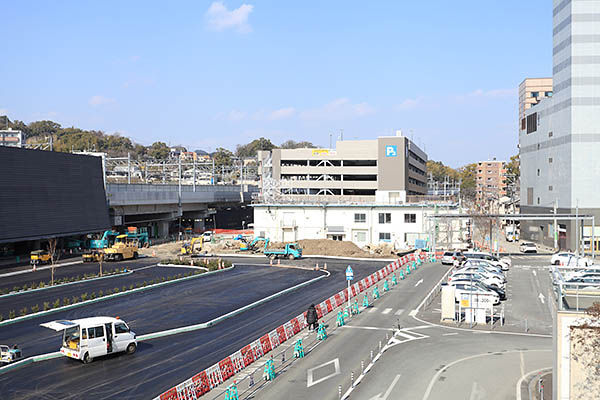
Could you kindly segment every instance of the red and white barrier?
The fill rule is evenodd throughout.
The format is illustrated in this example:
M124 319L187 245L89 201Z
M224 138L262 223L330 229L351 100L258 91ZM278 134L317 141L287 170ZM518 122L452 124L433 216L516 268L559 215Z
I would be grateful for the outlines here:
M216 364L202 371L176 386L157 396L154 400L195 400L202 396L251 364L300 332L300 331L307 326L305 313L294 318L227 357ZM315 306L319 320L320 319L337 308L346 304L348 300L348 294L351 298L357 296L379 281L418 258L425 262L427 258L427 252L418 255L412 254L402 257L356 283L350 286L350 294L346 288L319 304Z

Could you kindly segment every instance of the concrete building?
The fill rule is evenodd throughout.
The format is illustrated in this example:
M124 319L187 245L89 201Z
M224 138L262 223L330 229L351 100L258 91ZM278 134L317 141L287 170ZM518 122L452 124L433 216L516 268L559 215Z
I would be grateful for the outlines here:
M521 209L523 213L551 212L555 207L559 213L593 214L600 220L600 192L596 187L600 179L600 88L600 0L553 0L553 97L543 99L537 104L525 111L525 117L520 126L519 139L521 170ZM520 237L553 245L554 236L558 234L560 247L575 249L579 241L574 222L553 226L551 221L542 221L534 223L523 223ZM584 227L583 236L591 236L591 227Z
M552 97L553 93L553 82L552 78L526 78L519 86L519 120L522 125L525 117L525 112L533 106L539 103L543 98Z
M19 147L20 149L23 145L23 133L19 130L13 130L10 128L6 130L0 130L0 146Z
M416 145L398 131L397 136L387 137L380 137L374 140L337 141L335 149L276 149L258 152L258 173L261 178L260 187L264 199L272 199L276 195L281 195L302 200L309 198L325 202L338 201L373 201L389 203L403 203L407 201L407 196L427 195L426 165L427 155Z
M254 231L256 236L268 237L271 241L282 242L292 242L304 239L327 239L351 241L358 246L388 244L397 249L403 249L419 245L419 241L432 243L434 239L438 247L449 248L462 248L467 234L465 221L434 220L435 215L460 213L458 204L378 204L374 203L354 204L323 204L254 204Z
M506 162L493 159L493 160L478 162L476 178L476 186L477 190L476 197L479 204L483 207L490 202L496 202L502 197L506 195Z

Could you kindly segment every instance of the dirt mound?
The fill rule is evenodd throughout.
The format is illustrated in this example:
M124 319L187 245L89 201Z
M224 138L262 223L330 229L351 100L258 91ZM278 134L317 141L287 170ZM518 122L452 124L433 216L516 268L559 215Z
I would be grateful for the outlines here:
M303 255L320 255L335 256L358 257L376 258L379 257L389 257L394 255L391 250L391 248L386 251L380 248L376 249L380 251L365 251L361 249L355 244L349 241L339 241L327 239L305 239L298 242L303 251Z

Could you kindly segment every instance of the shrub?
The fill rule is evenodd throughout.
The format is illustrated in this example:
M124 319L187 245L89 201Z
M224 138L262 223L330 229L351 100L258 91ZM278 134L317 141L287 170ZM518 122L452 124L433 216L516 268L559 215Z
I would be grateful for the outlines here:
M43 310L46 311L50 309L50 303L48 302L44 302L43 305Z
M16 317L16 313L15 310L11 310L10 309L8 318L11 319L15 318Z
M167 279L169 281L173 279L173 278L169 275L168 274Z
M104 295L103 291L101 289L98 293L98 297L103 297Z
M180 279L184 276L181 274L182 273L178 274L177 278L178 276L178 279Z
M20 315L23 316L27 315L28 310L27 307L25 307L20 310Z
M45 282L41 281L40 282L38 286L40 288L42 288L46 286Z
M96 293L94 292L92 292L90 296L90 299L95 299L96 297Z
M35 289L37 288L37 284L38 283L34 282L30 285L30 289Z
M145 280L143 283L143 287L146 287L147 286L147 282Z
M113 289L113 293L119 293L119 289L120 288L116 287Z
M26 284L25 283L22 287L23 292L24 291L28 289L28 285Z
M61 299L56 299L56 300L53 305L53 308L59 308L61 303L60 300Z
M161 279L161 282L165 282L166 280L167 279L163 276Z
M133 290L134 289L134 285L132 283L129 287L129 290Z
M19 291L19 287L18 286L14 286L13 288L13 292L18 292Z
M81 300L82 302L87 300L88 296L87 292L83 293L81 296Z
M65 306L70 305L70 301L69 299L65 297L64 299L63 297L63 306Z
M39 307L38 304L35 304L35 305L31 307L32 314L33 313L37 313L39 311Z
M3 320L3 316L0 312L0 322L4 321Z
M77 281L81 280L81 276L79 275L78 274L75 280Z
M107 296L112 294L112 293L111 289L107 289L106 294Z
M121 292L125 292L127 289L128 288L124 285L121 290Z
M78 296L74 296L72 299L72 304L78 303L80 300Z
M140 288L141 287L141 283L137 282L136 284L136 288Z

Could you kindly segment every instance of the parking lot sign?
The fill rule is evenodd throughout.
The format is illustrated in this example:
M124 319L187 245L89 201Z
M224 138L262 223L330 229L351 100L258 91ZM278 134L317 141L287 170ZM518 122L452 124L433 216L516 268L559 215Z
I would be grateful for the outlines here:
M397 145L386 145L386 152L385 150L386 157L397 157L398 153L397 152Z

